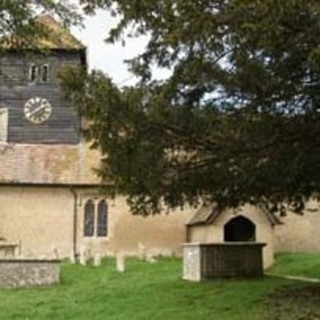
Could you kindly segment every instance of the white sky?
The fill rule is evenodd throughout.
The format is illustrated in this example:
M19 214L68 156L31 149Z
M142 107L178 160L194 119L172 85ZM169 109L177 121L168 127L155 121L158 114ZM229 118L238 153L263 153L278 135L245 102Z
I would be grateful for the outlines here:
M106 11L98 11L95 16L86 17L84 21L85 29L73 28L72 32L87 48L87 54L89 66L90 69L97 69L101 70L110 76L117 85L128 85L133 84L135 80L132 75L127 70L127 65L122 61L133 57L142 52L145 47L147 38L137 39L127 39L125 47L119 43L115 44L107 44L104 40L107 36L109 30L116 24L117 20L109 15Z
M120 86L131 85L138 81L127 70L127 66L124 62L124 60L130 59L143 52L146 45L148 37L147 36L139 38L128 38L124 47L121 43L112 44L106 43L104 40L107 36L110 29L117 24L117 20L109 15L107 11L98 10L95 16L86 16L84 20L84 29L74 28L72 30L73 35L83 43L87 48L87 54L89 66L90 69L100 69L113 79L113 82ZM153 68L153 75L158 79L164 79L170 74L169 70Z

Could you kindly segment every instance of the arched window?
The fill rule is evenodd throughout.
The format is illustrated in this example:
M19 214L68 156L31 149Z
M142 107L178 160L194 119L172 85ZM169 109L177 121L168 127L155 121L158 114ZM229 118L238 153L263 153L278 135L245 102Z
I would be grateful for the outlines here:
M108 215L108 208L107 204L105 200L101 200L98 204L97 219L97 236L100 237L106 237L107 235Z
M88 200L85 205L84 212L84 236L86 237L90 237L94 236L94 204L92 200Z
M256 226L248 219L242 216L238 216L238 217L231 219L224 227L224 240L228 242L229 241L234 242L238 241L239 242L248 242L255 241L256 239Z

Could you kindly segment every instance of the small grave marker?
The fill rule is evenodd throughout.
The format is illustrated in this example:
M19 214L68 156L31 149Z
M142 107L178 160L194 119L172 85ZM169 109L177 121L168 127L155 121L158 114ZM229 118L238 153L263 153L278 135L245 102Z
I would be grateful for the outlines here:
M80 264L84 266L87 264L87 260L86 249L85 247L81 247L80 250Z
M74 252L73 251L70 253L69 260L71 264L75 264L76 262L76 257Z
M145 260L147 255L147 249L145 245L141 242L139 242L138 245L138 258L141 260Z
M100 253L96 253L94 256L94 258L93 262L94 266L99 267L101 264L101 255Z
M156 258L151 254L147 254L146 259L147 262L152 263L152 264L157 262Z
M116 265L117 271L123 273L125 270L125 257L124 255L120 253L121 254L117 254L116 259Z

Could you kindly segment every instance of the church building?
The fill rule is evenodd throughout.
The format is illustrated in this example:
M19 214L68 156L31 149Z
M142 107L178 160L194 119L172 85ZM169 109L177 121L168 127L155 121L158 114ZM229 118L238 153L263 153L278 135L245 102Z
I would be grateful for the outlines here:
M90 257L99 252L102 255L113 255L119 252L130 255L137 254L142 248L154 255L172 255L181 254L183 242L212 242L249 241L266 242L264 253L264 265L272 265L274 253L281 251L299 251L320 252L320 216L318 203L310 203L304 216L291 215L285 218L276 217L251 206L245 206L237 210L228 210L218 213L213 206L195 211L194 209L177 210L168 214L145 217L132 215L124 198L119 197L114 200L107 199L100 192L100 181L93 169L99 165L100 152L91 149L81 136L81 126L83 121L74 108L62 99L58 73L66 66L86 66L86 48L48 14L38 19L50 29L50 36L39 43L45 48L44 52L7 50L0 53L0 255L39 258L49 258L57 255L61 258L72 256L76 258L83 249Z
M50 29L50 36L41 43L45 49L41 54L36 52L8 50L0 55L0 240L4 249L16 247L16 254L26 257L51 257L54 251L60 257L77 256L81 250L86 250L89 256L97 252L103 255L114 254L120 251L129 254L135 254L140 247L152 248L154 254L169 254L180 250L180 246L184 239L184 223L187 215L179 214L171 215L162 222L160 216L147 218L132 216L123 197L110 201L99 194L99 180L92 169L99 165L99 152L90 149L81 136L80 130L82 121L74 108L62 99L58 75L65 66L86 66L86 48L48 14L38 19Z

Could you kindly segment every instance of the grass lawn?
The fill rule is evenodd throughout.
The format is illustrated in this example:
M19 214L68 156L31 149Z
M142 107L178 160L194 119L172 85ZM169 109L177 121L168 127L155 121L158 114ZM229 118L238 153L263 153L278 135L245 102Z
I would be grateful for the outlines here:
M301 277L320 278L320 254L302 253L283 253L276 256L277 263L268 271L271 273L280 275L303 276Z
M181 280L181 260L175 259L162 259L155 264L151 264L133 259L128 259L126 265L126 272L122 274L116 272L114 260L106 259L101 267L71 265L66 263L62 264L62 275L61 284L48 288L0 290L0 319L59 320L65 319L74 320L94 320L98 319L117 320L143 320L189 320L213 319L222 320L303 320L313 320L320 319L320 285L307 285L289 280L269 277L253 280L219 280L194 283ZM300 302L307 309L292 311L293 307L298 306Z

